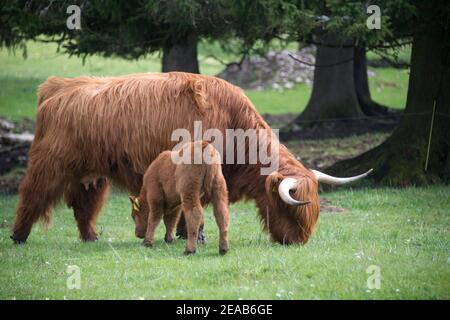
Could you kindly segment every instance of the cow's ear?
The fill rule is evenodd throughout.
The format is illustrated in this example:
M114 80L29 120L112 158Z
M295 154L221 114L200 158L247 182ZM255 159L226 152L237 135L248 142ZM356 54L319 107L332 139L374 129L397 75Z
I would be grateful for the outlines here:
M129 197L130 202L133 204L135 203L136 197L131 195Z
M268 176L267 176L265 185L266 191L269 194L278 192L278 187L284 177L283 175L276 171L274 172Z

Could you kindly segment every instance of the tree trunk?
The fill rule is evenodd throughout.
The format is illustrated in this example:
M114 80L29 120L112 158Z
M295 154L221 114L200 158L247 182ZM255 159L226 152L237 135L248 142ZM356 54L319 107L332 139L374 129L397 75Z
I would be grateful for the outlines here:
M178 43L173 45L169 45L165 46L163 50L162 67L162 72L179 71L194 73L199 73L199 66L197 56L197 36L194 34L189 35L184 43Z
M395 112L384 106L379 104L371 99L367 71L366 49L364 45L355 47L354 52L354 80L357 98L363 113L368 116L385 115Z
M192 34L186 38L186 43L178 43L174 45L164 47L163 51L162 66L162 72L180 71L200 74L197 53L197 45L198 39L196 35ZM183 212L177 224L176 233L177 236L183 239L187 239L187 234L186 221ZM198 243L206 243L206 236L203 229L204 225L202 224L199 229L198 238Z
M339 173L351 174L371 167L375 168L373 178L380 183L392 185L414 185L440 181L448 182L450 178L449 156L450 132L450 72L450 53L448 39L442 25L435 24L434 28L428 27L426 35L424 31L414 34L411 61L411 71L409 83L406 109L399 126L388 140L379 146L353 159L343 161L332 166L328 171L334 174ZM433 112L434 118L428 161L427 160L429 138ZM435 112L432 111L435 103Z
M355 83L353 75L354 62L353 64L354 48L342 47L318 46L316 54L316 66L314 72L314 77L312 93L309 101L303 113L297 118L296 122L308 121L335 118L350 118L363 116L356 94ZM336 44L331 36L323 37L322 42L332 45Z

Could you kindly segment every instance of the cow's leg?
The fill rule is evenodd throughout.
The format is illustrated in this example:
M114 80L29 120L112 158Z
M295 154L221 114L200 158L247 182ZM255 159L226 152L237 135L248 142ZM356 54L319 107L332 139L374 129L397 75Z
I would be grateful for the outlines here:
M109 184L106 178L100 178L88 185L84 185L79 181L72 182L68 187L65 194L65 201L69 207L74 210L74 214L80 234L80 238L84 241L93 241L97 240L96 227L96 219L107 197L109 188Z
M163 217L164 223L166 228L165 241L167 243L173 243L174 241L173 233L175 229L177 223L179 219L181 214L181 210L179 208L175 209L171 212Z
M57 169L59 167L57 163L53 163L44 160L51 158L47 155L42 159L38 159L37 161L29 160L26 174L19 188L19 197L14 224L12 229L13 233L11 239L16 243L24 243L27 239L34 223L40 218L44 219L44 224L48 225L50 218L50 209L62 195L64 188L64 177L61 176L61 171Z
M202 221L203 211L202 207L199 201L193 205L184 203L182 207L185 214L187 234L187 240L186 245L185 254L194 254L196 251L196 247L198 236L200 226Z
M143 243L144 245L149 247L153 246L154 241L154 237L155 231L161 221L162 217L163 217L164 213L163 209L157 204L153 203L149 203L149 209L148 222L147 229Z
M182 239L187 239L186 221L184 211L181 215L179 220L177 224L176 232L176 236L177 236ZM204 244L208 241L204 232L204 223L202 222L199 228L198 237L198 243Z
M176 231L176 236L177 236L182 239L186 239L187 237L186 225L186 221L184 215L185 215L183 211L180 216L180 218L177 224Z

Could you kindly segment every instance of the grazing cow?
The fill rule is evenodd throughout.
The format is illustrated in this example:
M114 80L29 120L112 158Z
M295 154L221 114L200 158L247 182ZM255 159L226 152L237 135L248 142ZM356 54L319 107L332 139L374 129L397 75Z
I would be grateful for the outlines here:
M136 226L135 232L137 237L144 238L143 244L147 246L153 246L155 230L163 217L166 229L165 242L173 243L173 232L183 209L186 222L187 232L186 254L195 254L199 228L203 218L203 210L202 205L212 202L215 219L219 229L219 254L225 254L229 249L227 237L229 220L228 199L228 193L225 179L222 174L221 165L221 156L213 146L204 141L197 141L192 143L187 143L179 150L162 152L151 164L144 175L142 188L139 197L129 196L132 203L132 217ZM203 161L196 165L193 158L202 157L207 152L208 162Z
M34 223L41 217L45 223L49 221L51 207L63 196L68 206L73 208L81 239L87 241L96 240L95 221L105 199L110 181L137 195L140 190L144 173L151 162L164 150L170 150L178 143L170 138L175 129L183 128L193 134L195 121L201 121L204 130L213 129L223 133L228 129L238 129L271 130L241 89L219 78L185 73L174 72L170 73L149 73L115 77L79 77L71 79L56 77L51 77L39 87L35 138L30 148L26 175L19 189L19 199L11 238L17 243L25 242ZM243 199L253 199L256 203L263 226L277 242L286 244L307 242L317 221L319 212L318 182L341 184L363 178L366 174L349 178L335 178L305 167L281 144L278 151L278 169L269 175L261 175L262 161L223 164L222 171L227 183L230 203ZM270 136L266 138L268 145L278 144L277 139Z

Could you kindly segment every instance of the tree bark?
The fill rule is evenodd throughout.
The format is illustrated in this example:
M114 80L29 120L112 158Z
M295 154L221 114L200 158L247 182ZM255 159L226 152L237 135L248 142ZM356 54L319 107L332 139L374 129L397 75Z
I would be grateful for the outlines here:
M180 71L185 72L195 73L199 74L200 73L197 55L197 47L198 39L195 34L190 34L187 38L185 42L166 46L163 48L162 67L162 72ZM187 239L187 234L185 218L183 213L177 225L176 235L183 239ZM198 236L198 240L201 244L206 242L206 237L203 230L203 224L201 224Z
M354 64L353 62L354 52L353 48L342 47L318 46L316 54L316 66L314 72L314 76L312 93L309 101L304 111L296 120L296 122L320 120L334 118L350 118L363 116L356 94L354 76ZM323 38L322 42L329 44L336 44L332 36L329 35Z
M448 30L444 30L443 26L436 23L433 28L427 28L426 33L424 29L414 35L411 62L411 70L409 83L406 109L399 126L388 140L379 146L353 159L342 161L331 167L328 171L334 174L341 173L350 174L374 167L374 179L381 184L396 185L418 185L441 181L449 183L450 177L449 157L450 139L450 78L450 52L447 34ZM428 157L428 148L432 118L434 112L434 120Z
M187 38L185 42L165 46L163 49L162 66L162 72L179 71L194 73L200 73L198 61L197 56L197 45L198 39L195 34L190 34Z
M368 116L385 115L394 113L394 111L372 100L370 93L367 71L366 49L364 45L356 46L354 50L354 80L357 98L363 113Z

